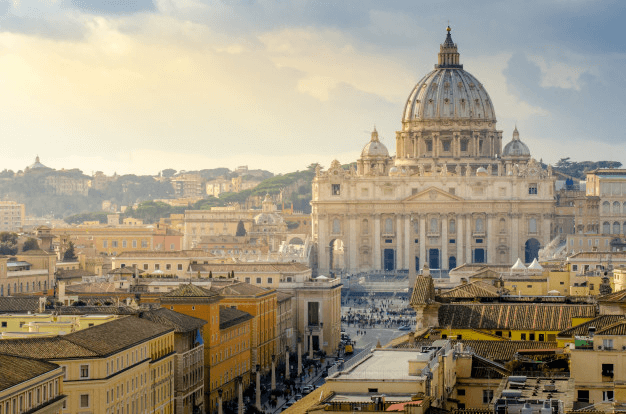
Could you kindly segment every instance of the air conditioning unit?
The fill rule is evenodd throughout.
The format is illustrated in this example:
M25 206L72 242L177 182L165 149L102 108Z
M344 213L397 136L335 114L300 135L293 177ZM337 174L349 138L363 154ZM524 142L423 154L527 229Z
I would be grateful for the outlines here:
M602 350L603 348L600 344L597 348L598 350Z
M622 345L622 350L626 351L626 345L624 345L623 347Z

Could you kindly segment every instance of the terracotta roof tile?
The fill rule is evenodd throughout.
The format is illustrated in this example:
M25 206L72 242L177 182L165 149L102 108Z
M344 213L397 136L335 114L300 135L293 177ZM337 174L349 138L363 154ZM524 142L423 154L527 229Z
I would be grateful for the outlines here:
M239 324L249 320L253 319L253 316L246 312L233 308L220 308L220 329L225 329Z
M410 305L424 305L433 301L435 293L433 281L431 277L417 276L413 289L412 295L410 301Z
M469 299L473 298L490 297L499 297L500 295L497 288L491 284L481 281L475 281L458 286L437 296L444 298L465 298Z
M601 315L596 318L573 327L562 331L558 333L557 337L568 337L572 338L575 336L588 335L589 331L589 327L596 327L596 332L625 318L625 315Z
M4 313L11 312L38 312L39 308L39 304L40 296L18 296L16 297L0 297L0 312Z
M172 310L164 308L160 308L147 311L138 312L138 318L146 319L158 324L174 328L175 332L189 332L203 327L208 322L202 319L197 318L176 312Z
M626 302L626 289L622 290L598 297L598 302Z
M626 335L626 320L620 320L611 325L604 328L596 332L597 335Z
M0 354L0 391L4 390L44 374L58 369L60 365L31 359Z
M189 298L194 297L213 297L218 296L218 293L212 291L190 283L188 284L182 284L176 289L162 296L165 297L171 297L169 298L178 297L185 297Z
M595 317L595 305L576 305L529 303L523 303L507 304L503 303L493 304L464 304L454 303L452 304L442 304L439 309L438 317L439 327L461 328L517 330L530 329L549 331L561 331L571 327L573 317Z

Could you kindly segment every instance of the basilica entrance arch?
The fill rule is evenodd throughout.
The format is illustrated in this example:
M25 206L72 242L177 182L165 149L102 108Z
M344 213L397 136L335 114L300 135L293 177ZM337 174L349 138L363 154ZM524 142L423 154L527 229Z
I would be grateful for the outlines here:
M540 244L538 240L534 238L533 238L526 240L525 247L525 263L531 263L534 259L538 258L538 253L540 248Z

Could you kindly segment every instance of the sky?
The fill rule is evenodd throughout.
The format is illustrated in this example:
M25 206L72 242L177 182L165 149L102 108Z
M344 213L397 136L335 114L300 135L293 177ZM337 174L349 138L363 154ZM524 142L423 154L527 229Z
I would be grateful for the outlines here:
M403 106L414 85L432 69L449 23L465 69L481 81L492 98L505 143L510 141L515 124L535 159L554 164L563 156L576 160L611 160L626 163L626 99L626 38L621 28L626 15L626 2L617 0L437 1L177 0L0 0L0 134L3 144L0 153L0 169L22 170L39 155L42 163L51 168L79 168L86 173L157 174L161 169L192 170L245 165L278 173L300 170L317 161L327 168L334 158L344 163L356 161L374 126L392 155L395 151L395 131L400 129Z

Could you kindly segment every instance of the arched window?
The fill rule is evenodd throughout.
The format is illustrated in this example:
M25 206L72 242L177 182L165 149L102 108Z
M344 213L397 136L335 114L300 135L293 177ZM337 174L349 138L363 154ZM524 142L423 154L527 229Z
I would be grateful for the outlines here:
M332 229L334 234L337 234L341 232L341 227L339 219L334 219L333 221L333 225Z
M484 220L481 218L477 218L475 222L475 226L476 232L483 232L484 230Z
M613 234L619 234L621 233L620 228L620 223L618 222L614 222L613 225Z
M626 202L623 203L623 209L622 211L625 215L626 213Z
M602 230L603 234L610 234L610 223L608 222L604 222L603 224L603 228Z
M24 292L23 287L23 283L20 283L19 288L19 292L22 293Z
M621 211L621 203L617 201L613 202L613 213L615 214L619 214Z
M430 221L430 232L433 233L437 233L438 231L438 222L436 218L432 218Z
M506 231L506 220L503 218L502 217L499 221L499 232L501 233L505 233Z
M536 218L530 218L529 221L529 233L537 233L537 222Z
M602 213L610 213L610 202L606 201L602 203Z
M27 281L26 286L26 292L30 291L29 290L29 284Z
M391 218L387 218L385 221L385 232L386 234L390 234L393 233L393 221Z
M367 219L363 219L362 224L362 234L368 234L369 232L369 223Z
M455 234L456 232L456 223L454 219L451 219L449 223L449 233L451 234Z

